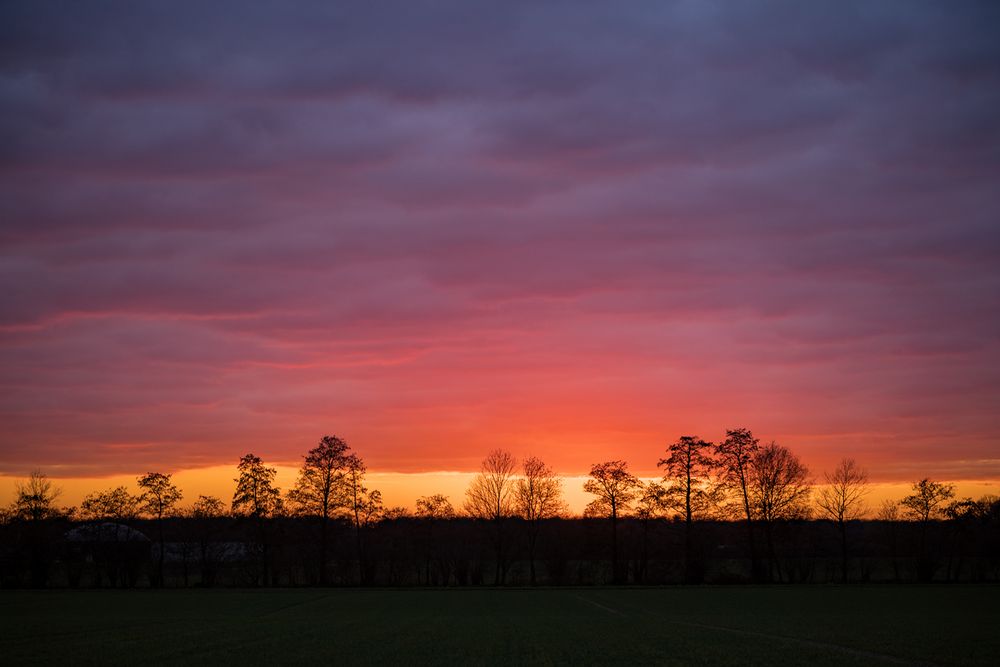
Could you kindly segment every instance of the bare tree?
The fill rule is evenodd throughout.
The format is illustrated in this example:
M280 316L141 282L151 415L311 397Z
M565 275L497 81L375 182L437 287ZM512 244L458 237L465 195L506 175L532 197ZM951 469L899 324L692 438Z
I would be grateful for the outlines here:
M195 530L198 540L200 555L201 585L206 586L214 586L215 576L216 556L213 552L211 540L217 529L218 520L225 516L225 506L222 500L213 496L199 495L198 499L192 504L190 516L194 523Z
M514 514L514 497L516 466L516 459L510 452L500 449L495 449L488 454L481 464L481 471L472 481L466 493L464 508L467 514L475 518L491 522L493 526L493 538L496 557L494 585L501 585L504 581L506 573L504 558L504 535L505 521Z
M364 586L368 581L367 554L365 549L364 530L372 523L378 520L383 509L380 490L370 490L363 484L367 469L362 459L355 454L351 454L346 457L344 479L345 486L346 508L349 513L353 526L358 559L360 583Z
M435 495L419 497L416 501L416 517L426 519L450 519L455 517L455 511L447 496L440 494L433 494Z
M636 501L634 514L637 518L645 520L653 520L677 516L678 506L676 499L667 486L654 482L640 483L639 488L640 492Z
M884 535L893 569L894 578L897 582L901 579L900 570L898 541L898 525L900 518L900 503L886 499L881 502L876 512L876 519L882 523L881 528Z
M132 495L124 485L103 491L90 493L81 501L80 513L84 520L95 521L109 521L117 523L123 523L135 520L140 512L140 499L136 496Z
M776 572L780 582L782 574L773 539L775 521L808 517L809 510L808 502L811 489L811 484L808 478L808 470L792 452L784 447L772 442L757 451L751 461L750 496L752 510L763 525L767 542L770 577Z
M621 583L623 579L619 566L618 549L618 518L630 510L630 505L639 493L641 486L637 477L628 472L628 462L617 460L592 465L589 478L584 485L584 491L598 496L586 507L585 515L606 517L610 519L612 536L612 575L614 583Z
M50 532L45 525L48 520L58 517L61 513L54 505L61 492L41 471L32 471L27 480L15 482L15 499L10 509L9 518L24 522L23 530L30 553L31 582L34 587L43 587L47 584L52 554ZM4 522L0 516L0 526ZM0 515L4 513L0 507Z
M439 526L439 522L449 521L456 516L455 510L447 496L440 494L420 497L416 501L416 517L422 520L418 527L418 552L423 562L420 568L425 584L430 584L435 573L439 582L446 586L451 575L451 567L446 548L441 543L440 528L447 530L449 525Z
M565 504L562 499L562 482L548 466L539 458L532 456L525 459L522 464L523 476L517 480L515 488L515 508L518 514L525 522L528 546L530 581L532 586L536 585L535 555L540 527L543 520L558 516L565 511Z
M659 460L658 465L666 470L662 481L670 484L683 498L682 504L685 521L685 579L690 583L694 583L701 578L696 575L693 565L692 544L693 516L700 510L708 506L708 495L706 491L710 473L715 466L715 462L708 454L713 446L711 442L704 441L697 436L681 436L677 441L668 446L668 456Z
M406 506L400 505L393 505L395 506L384 507L381 513L381 519L384 521L393 521L393 522L413 516Z
M755 540L754 525L754 514L751 507L750 496L750 485L751 463L759 448L759 440L755 438L750 430L745 428L726 430L726 439L713 447L721 477L721 482L728 492L737 495L741 504L747 527L748 548L750 552L752 577L757 580L762 576Z
M222 500L214 496L206 495L200 495L192 506L191 511L192 516L198 518L213 519L220 518L225 516L225 506Z
M261 564L264 586L271 584L271 572L269 556L269 541L267 531L267 519L281 512L283 508L280 489L275 484L277 470L264 464L261 458L249 453L241 458L237 468L240 475L234 480L238 483L231 506L234 515L248 517L256 523L261 553Z
M300 513L318 517L320 521L319 581L322 586L328 584L328 560L329 528L330 520L339 509L346 507L348 500L346 496L345 479L347 469L349 447L345 441L335 436L324 436L317 445L306 454L295 486L288 494L289 501Z
M929 479L925 478L913 484L913 494L903 498L900 502L909 517L925 524L934 519L943 516L945 502L954 498L954 485L935 482Z
M100 563L98 570L98 578L103 568L111 586L128 582L134 584L138 574L131 559L133 529L128 524L137 518L140 510L140 501L138 497L131 494L126 486L119 486L108 490L92 493L85 497L81 503L80 514L83 519L94 523L93 529L99 549L94 555L95 563Z
M833 473L825 473L826 486L820 491L817 503L822 512L837 524L841 539L842 580L845 584L848 580L849 558L847 524L862 517L865 513L864 498L868 491L868 477L866 471L859 467L854 459L844 458Z
M933 579L934 573L938 566L932 552L928 539L928 533L931 522L944 516L947 501L954 498L954 485L941 483L925 478L913 484L913 493L903 498L900 504L908 518L920 522L919 554L917 565L917 577L922 581L929 581Z
M676 511L677 507L676 499L669 488L662 484L650 482L640 486L641 492L637 500L635 511L635 516L639 519L641 528L641 544L639 564L636 574L636 581L640 583L645 580L648 568L649 536L651 526L657 519L662 519Z
M277 469L265 465L261 458L251 453L242 457L237 467L239 475L235 480L238 484L230 507L234 514L259 518L266 518L281 512L283 506L280 490L275 484Z
M165 548L163 525L163 518L172 511L183 496L179 488L171 482L171 475L154 472L150 472L138 478L137 483L142 492L140 496L141 511L155 519L158 531L159 547L158 570L156 581L156 585L162 587L164 583L164 570Z
M750 492L752 508L762 522L772 522L783 519L807 518L809 513L808 502L811 490L808 470L795 454L785 447L772 442L757 452L752 461L751 468L752 472Z
M54 486L44 473L36 470L31 472L27 480L15 482L15 498L12 510L13 516L20 519L36 522L45 520L58 514L55 504L56 499L61 495L61 489Z

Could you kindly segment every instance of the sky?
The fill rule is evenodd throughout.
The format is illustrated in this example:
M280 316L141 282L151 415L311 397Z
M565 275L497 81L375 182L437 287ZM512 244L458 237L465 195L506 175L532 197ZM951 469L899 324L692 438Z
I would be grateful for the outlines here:
M291 468L326 433L344 437L376 473L411 475L433 494L427 473L472 471L494 446L541 457L562 474L583 475L594 462L624 458L639 474L652 475L667 443L686 433L717 441L741 425L794 450L818 477L845 456L856 458L878 482L901 483L921 478L1000 482L1000 26L998 3L906 2L432 2L178 2L1 2L0 16L0 475L9 480L37 468L64 480L101 479L155 470L191 474L234 464L246 451Z

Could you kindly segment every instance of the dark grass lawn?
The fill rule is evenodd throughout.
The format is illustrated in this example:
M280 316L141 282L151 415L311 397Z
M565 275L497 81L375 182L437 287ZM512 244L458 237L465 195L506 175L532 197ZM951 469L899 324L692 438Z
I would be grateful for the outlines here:
M662 665L735 664L779 665L878 664L1000 664L1000 587L888 586L884 587L683 587L636 589L596 588L565 589L367 590L332 589L0 592L0 664L266 664L311 662L321 664L536 664L567 665L652 664Z

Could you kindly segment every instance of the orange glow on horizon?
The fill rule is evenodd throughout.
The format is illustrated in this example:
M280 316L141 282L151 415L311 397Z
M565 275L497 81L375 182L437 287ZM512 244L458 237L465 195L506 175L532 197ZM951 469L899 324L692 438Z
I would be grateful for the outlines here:
M461 509L465 491L475 472L440 471L416 473L382 472L368 472L367 487L382 491L385 507L401 506L412 512L418 497L441 493L446 495L457 510ZM173 476L173 480L185 494L180 506L187 507L200 495L213 495L228 503L232 496L234 486L235 468L231 466L215 466L204 468L177 471ZM57 502L60 506L77 506L87 494L123 484L136 494L136 475L115 475L107 477L86 477L50 478L62 492ZM562 475L564 496L572 515L580 515L592 497L582 490L586 475ZM873 482L866 498L866 505L873 510L884 500L899 500L910 492L911 483L899 482ZM971 480L939 480L955 485L956 499L967 497L976 499L986 495L1000 495L1000 485L995 481ZM0 475L0 504L7 504L13 500L15 483L21 478ZM294 483L297 472L295 467L278 465L277 485L286 492ZM656 477L642 477L643 481L660 480ZM814 495L822 485L814 486Z

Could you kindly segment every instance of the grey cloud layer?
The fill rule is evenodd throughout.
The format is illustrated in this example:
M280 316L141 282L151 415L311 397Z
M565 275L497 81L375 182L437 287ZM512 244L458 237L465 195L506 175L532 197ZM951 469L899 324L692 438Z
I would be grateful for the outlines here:
M88 434L63 454L81 465L93 445L140 440L143 420L169 413L189 395L265 432L260 394L275 378L258 369L282 366L313 415L360 403L374 415L381 400L412 410L411 372L437 373L456 402L469 386L453 364L490 355L518 363L600 352L635 372L644 393L677 379L668 368L679 358L707 368L704 391L735 369L790 365L762 383L772 391L866 389L837 413L864 415L863 431L877 428L863 405L877 396L884 420L929 411L938 422L893 423L888 439L947 433L947 412L979 447L1000 424L988 408L1000 400L1000 19L996 3L561 3L212 3L6 3L0 8L0 277L7 288L0 307L1 412L22 427L17 443L0 440L0 470L26 465L32 446L75 431ZM182 444L225 428L207 416L164 434L184 462L198 458ZM327 362L333 355L352 371L287 370ZM776 407L773 422L791 433L804 432ZM935 408L926 395L935 385L948 394ZM162 379L138 393L133 375ZM275 410L292 415L294 401L274 399ZM95 411L120 416L114 425L93 418ZM515 383L498 368L498 386ZM43 426L58 411L59 427Z

